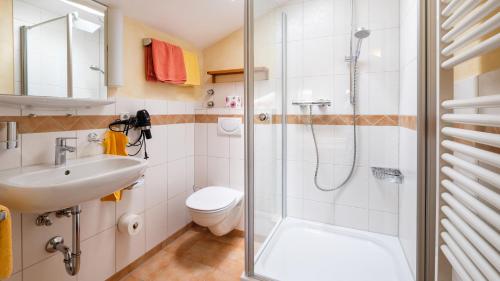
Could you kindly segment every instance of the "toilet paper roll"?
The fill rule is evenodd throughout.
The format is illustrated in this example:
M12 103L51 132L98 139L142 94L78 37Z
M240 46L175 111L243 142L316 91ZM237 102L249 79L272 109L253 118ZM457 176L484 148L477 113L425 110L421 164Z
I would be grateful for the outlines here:
M133 236L137 235L142 229L143 225L142 217L138 215L129 213L125 213L127 214L122 215L119 220L118 223L118 230L122 233L129 234L127 235Z

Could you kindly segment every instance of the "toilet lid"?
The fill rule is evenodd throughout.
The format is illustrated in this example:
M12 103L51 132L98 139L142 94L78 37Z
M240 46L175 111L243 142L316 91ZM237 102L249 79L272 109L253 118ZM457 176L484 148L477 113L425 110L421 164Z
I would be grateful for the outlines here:
M189 208L201 211L213 211L223 209L229 206L236 200L238 196L238 192L229 188L225 187L215 186L211 186L202 189L194 193L187 198L186 202L186 206Z

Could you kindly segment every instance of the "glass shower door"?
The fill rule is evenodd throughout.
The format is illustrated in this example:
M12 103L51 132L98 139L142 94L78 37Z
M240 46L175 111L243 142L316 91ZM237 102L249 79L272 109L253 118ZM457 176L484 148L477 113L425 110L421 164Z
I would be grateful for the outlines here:
M247 141L246 145L247 185L248 208L247 217L247 256L246 271L248 276L253 276L254 272L253 265L258 258L259 252L263 247L284 216L283 195L283 179L282 151L284 147L282 143L283 126L281 124L283 114L282 99L282 61L283 49L281 43L282 25L280 15L275 13L267 0L258 0L254 1L247 1L247 14L250 18L246 27L247 48L246 57L246 79L245 108Z

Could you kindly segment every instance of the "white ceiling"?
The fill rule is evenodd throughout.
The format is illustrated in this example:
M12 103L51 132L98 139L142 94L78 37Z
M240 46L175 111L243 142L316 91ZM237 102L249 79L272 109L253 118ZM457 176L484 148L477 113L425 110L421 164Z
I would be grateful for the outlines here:
M122 9L124 15L141 21L155 28L183 39L202 49L211 45L236 30L243 26L244 12L244 0L131 0L102 0L103 3L113 7L118 7ZM259 14L271 9L285 0L262 0L266 7L260 7Z

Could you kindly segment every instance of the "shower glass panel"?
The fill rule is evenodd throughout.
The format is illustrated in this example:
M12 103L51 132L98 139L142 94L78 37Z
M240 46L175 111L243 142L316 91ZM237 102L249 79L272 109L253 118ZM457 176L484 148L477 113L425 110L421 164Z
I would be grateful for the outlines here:
M425 150L417 140L423 133L416 121L425 108L418 104L419 76L418 22L420 10L419 1L407 0L346 0L288 1L246 0L245 53L246 176L247 215L246 226L246 274L250 280L315 281L349 280L354 281L420 281L417 263L417 235L421 235L417 215L422 205L418 198L419 181L424 173L417 161L418 155Z
M254 2L254 47L254 97L253 101L254 105L254 197L254 251L258 254L260 248L281 220L283 216L282 183L282 164L281 155L283 146L282 139L282 127L280 121L282 116L281 99L281 58L282 52L281 45L276 43L276 37L281 35L281 22L275 23L274 14L270 15L261 11L268 10L269 1L263 0Z

